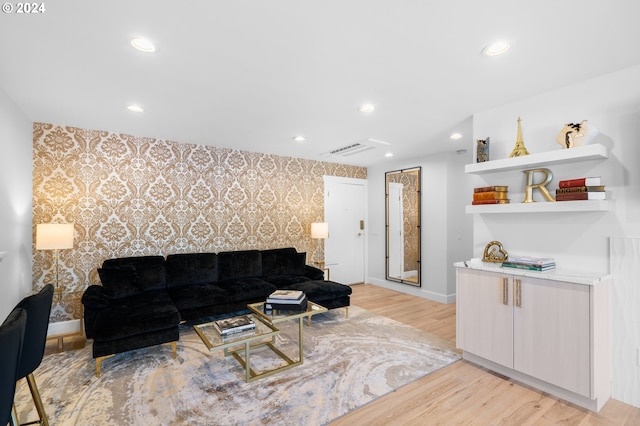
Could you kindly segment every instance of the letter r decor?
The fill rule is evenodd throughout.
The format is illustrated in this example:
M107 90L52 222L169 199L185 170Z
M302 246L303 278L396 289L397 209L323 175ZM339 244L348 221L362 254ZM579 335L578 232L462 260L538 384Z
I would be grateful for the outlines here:
M526 182L525 198L523 203L530 203L534 202L532 193L534 189L538 189L546 199L548 201L555 202L555 200L548 190L547 190L546 186L552 179L552 173L549 169L543 168L538 169L532 169L523 171L526 175ZM545 180L539 183L534 183L534 176L536 172L543 173L545 176Z

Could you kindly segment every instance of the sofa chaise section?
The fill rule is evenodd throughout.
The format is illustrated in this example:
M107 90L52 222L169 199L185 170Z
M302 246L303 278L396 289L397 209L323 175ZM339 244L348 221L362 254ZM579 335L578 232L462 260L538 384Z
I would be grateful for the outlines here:
M166 289L166 276L163 256L140 256L105 260L98 271L103 286L90 285L83 295L82 302L84 306L85 331L87 338L93 339L92 355L96 360L96 375L100 375L100 367L102 360L115 354L135 349L167 343L171 343L174 359L176 354L176 343L179 338L180 314Z

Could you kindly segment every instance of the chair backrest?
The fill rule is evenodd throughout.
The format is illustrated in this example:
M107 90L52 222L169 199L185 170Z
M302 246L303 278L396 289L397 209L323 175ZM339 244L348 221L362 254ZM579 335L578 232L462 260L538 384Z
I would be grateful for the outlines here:
M18 381L17 369L21 355L23 336L24 336L28 314L25 309L15 308L0 326L0 425L6 425L10 420L14 399L16 384L17 379Z
M53 285L49 284L41 289L38 293L25 297L15 308L21 308L26 310L28 315L23 346L23 350L18 369L18 379L22 378L33 372L41 363L44 353L54 290Z

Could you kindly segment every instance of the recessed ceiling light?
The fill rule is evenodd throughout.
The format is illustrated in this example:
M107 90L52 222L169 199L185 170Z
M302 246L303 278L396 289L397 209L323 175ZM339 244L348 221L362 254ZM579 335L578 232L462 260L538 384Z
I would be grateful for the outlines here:
M127 108L129 111L139 113L144 112L144 110L141 106L137 105L129 105Z
M375 106L371 104L362 104L358 109L360 112L365 113L370 113L374 111L375 110Z
M501 55L507 52L510 48L510 44L504 41L500 41L495 43L494 43L483 48L482 53L485 56L496 56Z
M299 136L301 135L293 137L293 140L296 142L303 142L307 139L303 136Z
M457 133L453 133L450 135L450 139L455 140L461 139L462 138L462 134L455 132Z
M389 152L388 151L385 155L385 157L393 157L393 153Z
M131 40L131 45L138 50L144 52L148 53L153 52L155 51L155 47L153 43L149 40L145 38L139 37L140 38L135 38Z

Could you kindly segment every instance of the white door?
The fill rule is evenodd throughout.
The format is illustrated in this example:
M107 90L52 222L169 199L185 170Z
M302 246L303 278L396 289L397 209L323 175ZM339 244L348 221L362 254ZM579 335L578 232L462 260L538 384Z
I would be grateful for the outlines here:
M366 219L366 200L367 180L326 176L324 180L325 210L325 220L328 224L329 236L324 242L325 252L325 263L330 271L331 280L345 284L363 283L365 278Z

